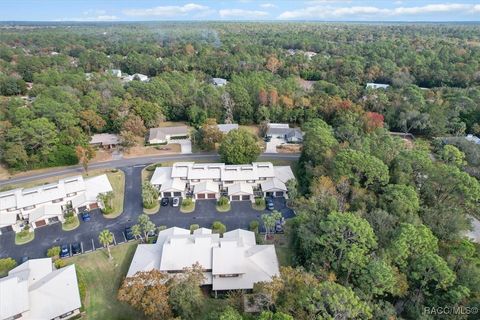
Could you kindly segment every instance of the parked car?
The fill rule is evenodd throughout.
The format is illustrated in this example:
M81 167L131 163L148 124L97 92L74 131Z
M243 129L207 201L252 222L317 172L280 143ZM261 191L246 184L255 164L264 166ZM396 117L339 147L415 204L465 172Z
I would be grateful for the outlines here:
M73 243L71 249L72 247L72 255L80 254L82 250L81 249L81 245L78 241L77 243Z
M127 241L134 240L135 238L134 234L133 236L132 228L130 227L125 227L125 232L124 230L125 237Z
M62 245L61 248L60 254L60 258L65 258L70 256L70 253L69 246L65 244L66 245Z
M277 221L275 225L275 233L284 233L284 231L282 223L279 221Z
M23 264L23 263L28 261L29 259L29 257L27 256L23 256L21 259L21 264Z
M162 198L161 201L161 206L168 206L169 202L170 202L169 199L170 198Z
M81 214L82 220L85 222L87 222L91 220L91 219L90 215L88 211L83 211Z
M264 136L264 141L266 142L270 142L271 141L271 137L270 136L266 136L265 138Z
M272 198L266 198L266 205L267 209L272 211L273 210L275 209L274 204L274 202Z
M179 206L180 198L178 197L174 197L172 202L172 206L174 207L178 207Z

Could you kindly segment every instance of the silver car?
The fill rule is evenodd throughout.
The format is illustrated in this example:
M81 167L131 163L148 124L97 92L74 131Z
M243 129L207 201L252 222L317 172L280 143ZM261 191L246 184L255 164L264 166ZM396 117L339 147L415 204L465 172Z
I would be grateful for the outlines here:
M174 207L178 207L179 206L180 198L178 197L174 197L172 202L172 206Z

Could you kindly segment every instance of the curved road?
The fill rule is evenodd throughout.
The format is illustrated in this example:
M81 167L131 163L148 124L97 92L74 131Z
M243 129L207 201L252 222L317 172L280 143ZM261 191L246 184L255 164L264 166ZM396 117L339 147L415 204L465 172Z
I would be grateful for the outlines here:
M99 212L93 213L91 221L86 223L82 221L77 229L67 232L62 230L62 225L58 223L35 229L35 239L28 244L17 246L14 242L15 232L8 232L0 235L0 258L8 256L18 260L25 256L32 258L45 257L46 250L52 246L80 242L85 253L99 248L98 235L102 229L108 228L114 234L116 243L125 241L123 232L125 227L133 225L136 221L139 214L143 212L141 193L141 171L148 164L164 161L173 161L198 160L219 161L219 155L211 153L199 153L201 154L159 156L117 160L92 164L89 168L116 168L122 170L125 174L125 188L124 211L119 217L112 219L107 219ZM261 212L255 211L249 204L240 202L233 204L231 212L220 215L216 214L215 202L205 201L198 204L194 213L187 215L179 214L178 209L171 207L162 207L161 213L150 216L155 225L177 226L187 228L193 223L197 223L208 228L214 220L220 220L226 224L229 229L240 228L247 228L250 221L254 219L259 219ZM43 178L69 174L83 173L83 168L79 166L75 166L42 173L0 181L0 187L12 183L27 182ZM258 160L294 160L298 159L299 154L262 154ZM293 216L292 210L286 208L283 202L277 201L276 206L286 218Z

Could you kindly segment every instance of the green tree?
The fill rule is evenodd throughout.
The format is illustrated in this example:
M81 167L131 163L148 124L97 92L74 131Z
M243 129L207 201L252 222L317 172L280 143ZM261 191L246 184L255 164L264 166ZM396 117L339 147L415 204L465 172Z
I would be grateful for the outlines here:
M136 239L140 238L141 239L142 239L141 234L142 236L142 230L140 225L136 224L132 226L131 231L132 229L132 234L135 238Z
M343 176L348 177L354 184L358 184L365 187L371 187L388 184L389 178L389 174L388 167L379 159L359 151L351 150L344 150L337 154L334 160L334 175L337 180Z
M303 154L308 161L310 161L315 165L323 164L325 161L333 156L333 149L338 145L338 141L335 139L332 127L322 120L318 119L314 119L306 123L303 127L305 133L303 145Z
M200 288L203 282L204 278L202 267L198 263L189 268L185 268L182 277L177 277L172 280L172 284L170 285L169 302L175 314L184 319L197 319L205 299Z
M419 222L417 214L420 207L419 198L415 189L410 186L393 184L389 184L384 189L379 200L381 208L394 215L398 218L400 222L415 223Z
M221 144L219 151L222 161L228 164L244 164L254 162L260 154L260 148L258 145L257 140L255 136L249 132L243 129L239 129L230 131L225 137Z
M98 194L97 199L97 201L101 203L103 206L102 211L104 214L108 214L112 213L114 209L113 207L113 203L114 195L113 191L109 191L111 192L102 193Z
M144 236L145 241L148 241L148 234L155 231L156 227L154 223L150 220L149 216L145 214L141 214L138 218L137 223L140 227Z
M442 150L439 153L440 158L446 163L460 167L465 164L465 154L456 147L452 145L448 145L443 146Z
M214 221L212 224L212 232L215 233L219 233L221 235L226 232L226 226L222 223L219 221Z
M60 250L61 250L59 246L53 246L47 250L47 256L53 258L53 260L55 260L59 258L60 254Z
M101 231L98 238L100 243L106 248L108 253L109 259L113 259L112 258L110 250L110 245L113 241L113 234L107 229L105 229Z
M142 194L143 204L144 208L149 209L151 209L155 207L158 203L159 192L157 188L156 188L149 182L147 181L142 184Z
M224 311L220 314L219 319L220 320L242 320L243 318L239 312L235 309L230 306L227 306Z

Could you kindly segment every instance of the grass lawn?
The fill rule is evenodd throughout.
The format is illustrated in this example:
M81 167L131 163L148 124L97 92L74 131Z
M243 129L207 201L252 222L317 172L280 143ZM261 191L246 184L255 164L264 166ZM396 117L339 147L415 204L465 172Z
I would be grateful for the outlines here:
M265 240L263 244L274 244L280 266L289 266L293 265L293 255L294 257L293 251L290 246L289 230L288 223L285 227L285 234L274 234L274 238L271 240Z
M126 274L137 245L136 241L115 246L111 248L113 259L109 260L106 250L99 250L86 254L66 259L67 264L75 264L78 271L86 281L86 297L82 304L86 314L85 319L116 319L120 320L125 319L145 319L142 314L137 312L126 304L119 302L116 298L117 292L123 279Z
M66 223L68 222L62 223L62 230L66 231L70 231L76 229L80 224L79 219L77 215L74 215L72 220L71 223Z
M232 204L228 203L227 204L223 206L219 206L217 203L216 208L216 210L220 212L226 212L230 211L231 207L231 205Z
M182 205L180 205L180 211L183 213L190 213L194 211L195 209L195 203L193 200L192 203L190 205L184 206L182 201Z
M149 215L154 214L158 212L160 208L160 203L158 200L157 203L155 207L150 209L143 208L143 211L144 213Z
M103 215L106 218L115 218L119 216L123 212L123 208L125 188L125 176L122 170L111 170L106 173L112 186L114 195L113 202L113 207L114 209L112 213Z
M15 234L15 243L16 245L20 245L25 244L33 240L35 237L34 231L31 232L27 231L22 231Z

